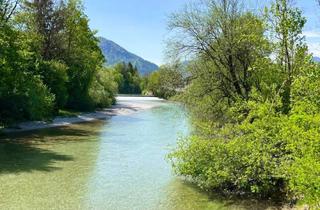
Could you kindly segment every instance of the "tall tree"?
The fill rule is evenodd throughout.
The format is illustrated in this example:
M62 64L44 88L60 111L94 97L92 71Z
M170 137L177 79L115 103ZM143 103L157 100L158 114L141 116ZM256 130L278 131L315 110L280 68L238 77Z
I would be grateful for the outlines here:
M221 122L225 122L227 113L222 110L240 100L248 100L253 87L256 86L255 76L259 70L256 66L257 61L264 59L270 55L269 42L264 35L266 30L265 25L262 19L256 15L243 9L239 0L206 0L194 5L192 4L188 6L181 12L172 15L169 23L169 27L175 35L169 42L169 54L172 57L188 56L191 61L192 67L190 71L192 79L191 83L188 87L185 99L191 107L197 107L192 111L200 118Z
M213 77L219 80L216 84L215 88L220 89L224 97L231 99L239 98L247 99L251 90L251 83L250 85L251 75L250 70L257 59L266 56L264 32L263 22L253 14L242 10L240 1L236 0L205 0L203 5L192 5L186 8L183 12L172 15L168 28L182 35L170 42L171 51L179 55L183 54L194 55L210 62L216 69Z
M122 80L120 81L119 88L119 92L123 94L140 94L141 92L140 84L141 80L139 73L137 68L132 65L133 64L129 62L128 64L126 63L121 63L117 65L116 66L115 68L117 72L119 72L122 76Z
M275 53L277 57L278 64L280 65L285 78L284 77L284 82L281 88L283 91L283 112L288 113L290 109L291 93L291 88L294 76L298 71L300 66L298 61L301 60L301 56L305 56L306 46L304 42L304 38L302 35L302 30L307 20L302 16L301 10L292 6L292 0L276 0L271 7L270 13L268 13L270 26L271 29L272 39L275 43L276 48Z
M65 17L64 12L64 3L62 0L57 3L53 0L34 0L30 1L25 1L24 5L28 13L31 14L32 20L25 20L29 25L29 29L33 30L37 34L40 41L39 48L40 54L44 60L48 60L55 59L59 58L62 52L63 48L62 36L63 34L62 32L64 28Z
M63 61L69 66L68 75L69 79L68 83L69 99L68 104L69 108L86 109L90 106L91 101L89 97L89 88L98 70L103 66L104 58L98 44L98 40L95 36L96 33L89 28L89 18L85 15L83 6L81 0L69 0L66 6L65 15L66 15L65 24L65 29L63 34L63 38L66 48L65 52L63 54Z
M12 16L16 10L18 6L19 2L18 0L0 0L0 23L3 22L8 22L9 20Z

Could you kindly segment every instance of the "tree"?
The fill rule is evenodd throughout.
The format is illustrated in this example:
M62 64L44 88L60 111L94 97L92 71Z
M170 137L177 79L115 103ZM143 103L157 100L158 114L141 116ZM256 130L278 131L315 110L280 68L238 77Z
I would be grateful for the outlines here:
M65 53L63 53L63 60L69 68L68 73L68 80L67 84L69 95L67 106L70 108L84 110L94 108L93 103L89 95L89 90L97 71L101 68L104 62L104 58L98 44L98 40L95 36L95 32L89 28L89 22L88 18L85 14L81 1L75 0L70 0L67 5L65 10L66 14L65 30L63 35L66 47Z
M37 35L37 39L39 43L35 46L38 46L41 57L43 60L59 59L62 53L63 49L63 33L65 21L65 16L64 12L65 8L63 0L57 4L54 0L34 0L30 1L24 1L24 7L28 15L25 16L24 22L26 23L29 30Z
M261 198L274 198L288 200L292 203L306 203L317 209L320 201L319 184L320 157L319 130L319 65L313 62L307 52L301 32L305 22L300 10L292 6L288 0L276 0L267 12L265 23L262 18L247 12L239 12L236 1L223 0L219 1L212 0L199 10L193 9L173 17L174 25L184 32L186 39L173 45L175 52L192 52L193 58L189 63L191 82L181 97L193 114L191 119L194 127L192 136L179 142L177 148L169 156L177 174L190 178L200 186L208 190L219 191L226 194L249 195ZM237 56L237 52L241 52L246 57ZM252 26L246 30L247 25Z
M140 94L141 92L140 84L141 80L139 73L137 68L135 67L129 62L128 64L124 63L121 63L115 66L116 71L118 71L122 76L121 82L119 84L119 93L124 94Z
M0 89L0 125L9 125L15 122L25 120L40 120L49 118L51 116L52 112L54 97L50 92L38 75L34 75L32 70L35 68L35 61L32 57L32 53L27 43L24 35L8 24L4 24L0 29Z
M179 92L181 91L184 86L184 80L181 72L179 71L178 66L172 66L166 65L168 66L162 66L156 71L151 73L147 78L148 78L147 85L147 90L149 91L155 96L167 99L175 95Z
M116 102L115 100L115 96L118 91L118 87L117 78L119 76L115 70L111 69L103 68L98 70L95 76L91 86L89 90L89 95L94 103L95 107L101 108L108 107L112 105Z
M306 22L306 18L302 17L302 12L297 8L292 7L291 0L276 0L272 5L268 16L269 20L272 37L272 39L275 43L275 52L277 56L277 61L281 68L282 72L284 75L284 82L281 88L283 92L283 110L286 114L290 111L291 101L291 88L293 81L294 77L298 72L302 65L299 65L299 61L304 59L303 58L306 54L307 48L304 42L303 43L304 38L302 35L302 30Z
M99 107L109 106L114 103L117 86L112 80L121 79L116 75L105 73L101 70L104 62L104 58L98 45L98 40L95 36L95 32L89 28L89 18L85 15L81 0L25 0L18 8L18 1L10 0L0 0L0 101L0 125L7 124L23 120L39 120L46 119L54 115L60 109L68 108L82 110L89 110Z
M174 37L169 42L169 55L174 55L170 57L179 57L187 55L190 60L191 69L188 73L193 80L185 91L190 94L185 94L184 101L191 107L198 107L199 110L193 108L193 114L204 117L204 119L220 121L222 123L231 119L226 115L225 108L230 107L239 100L248 100L252 89L259 87L258 70L256 64L267 58L271 54L269 40L263 35L266 31L265 25L262 18L241 8L241 1L233 0L209 0L202 3L186 7L182 12L172 15L169 23L169 27L174 33ZM244 113L248 110L242 110Z
M22 7L17 16L15 21L24 27L20 27L22 33L26 38L26 42L30 45L34 61L33 62L33 66L28 71L35 76L39 76L43 82L55 97L55 111L57 111L65 106L68 96L66 85L68 80L67 70L68 68L61 59L65 50L63 37L63 33L65 29L65 6L63 1L45 0L34 0L30 1L24 1Z
M190 54L210 62L210 64L216 68L213 77L218 79L218 81L214 88L218 89L224 94L222 96L234 101L238 96L247 100L252 87L251 81L253 65L256 60L267 55L268 51L266 50L267 42L264 36L265 29L262 20L252 13L241 10L239 1L235 0L210 0L198 6L194 5L187 7L183 12L172 15L169 24L169 28L182 36L172 40L169 44L171 51L175 55Z
M0 23L4 22L8 22L9 20L15 12L18 6L19 2L18 0L0 0Z

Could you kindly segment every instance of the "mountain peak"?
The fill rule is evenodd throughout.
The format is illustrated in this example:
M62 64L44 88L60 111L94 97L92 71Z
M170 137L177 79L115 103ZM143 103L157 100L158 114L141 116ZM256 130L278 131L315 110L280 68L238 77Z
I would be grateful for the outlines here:
M122 62L129 63L129 62L136 66L139 71L140 75L146 75L158 69L159 67L155 64L144 59L128 51L116 43L103 37L98 37L98 38L100 42L100 47L107 61L107 65L111 66Z
M320 57L314 56L313 59L315 62L320 62Z

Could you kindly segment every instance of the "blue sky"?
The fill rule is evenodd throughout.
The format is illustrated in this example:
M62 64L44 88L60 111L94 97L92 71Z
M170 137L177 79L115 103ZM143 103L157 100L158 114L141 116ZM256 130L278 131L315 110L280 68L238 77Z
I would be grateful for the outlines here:
M84 0L85 4L86 12L90 19L90 25L92 29L98 30L98 34L117 43L128 50L144 58L157 64L161 64L165 63L164 58L164 51L165 45L164 41L167 33L167 19L168 15L181 9L185 3L191 0ZM304 32L311 52L320 57L320 8L316 4L316 0L295 0L297 6L304 12L304 16L308 19ZM267 1L261 0L252 1L262 5Z
M92 29L96 29L100 32L98 34L117 43L129 51L157 64L162 64L163 62L164 41L167 30L166 31L167 16L173 12L178 10L189 0L85 0L85 5L87 14L91 20L90 23Z
M316 0L301 0L297 1L297 3L298 7L304 12L304 15L307 19L307 23L304 29L304 34L306 38L309 48L310 51L316 56L320 57L320 6L316 5Z

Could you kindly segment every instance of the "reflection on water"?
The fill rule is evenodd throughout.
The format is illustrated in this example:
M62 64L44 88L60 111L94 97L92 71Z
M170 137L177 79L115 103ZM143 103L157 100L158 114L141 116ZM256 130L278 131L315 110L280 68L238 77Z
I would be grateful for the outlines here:
M193 186L174 177L170 166L165 159L166 154L175 144L177 137L188 134L188 123L182 108L176 104L164 103L159 107L131 115L114 117L106 122L85 123L63 128L50 129L34 132L1 137L0 146L0 209L148 209L188 210L195 209L267 209L268 206L256 205L256 202L248 201L243 202L227 201L204 193Z

